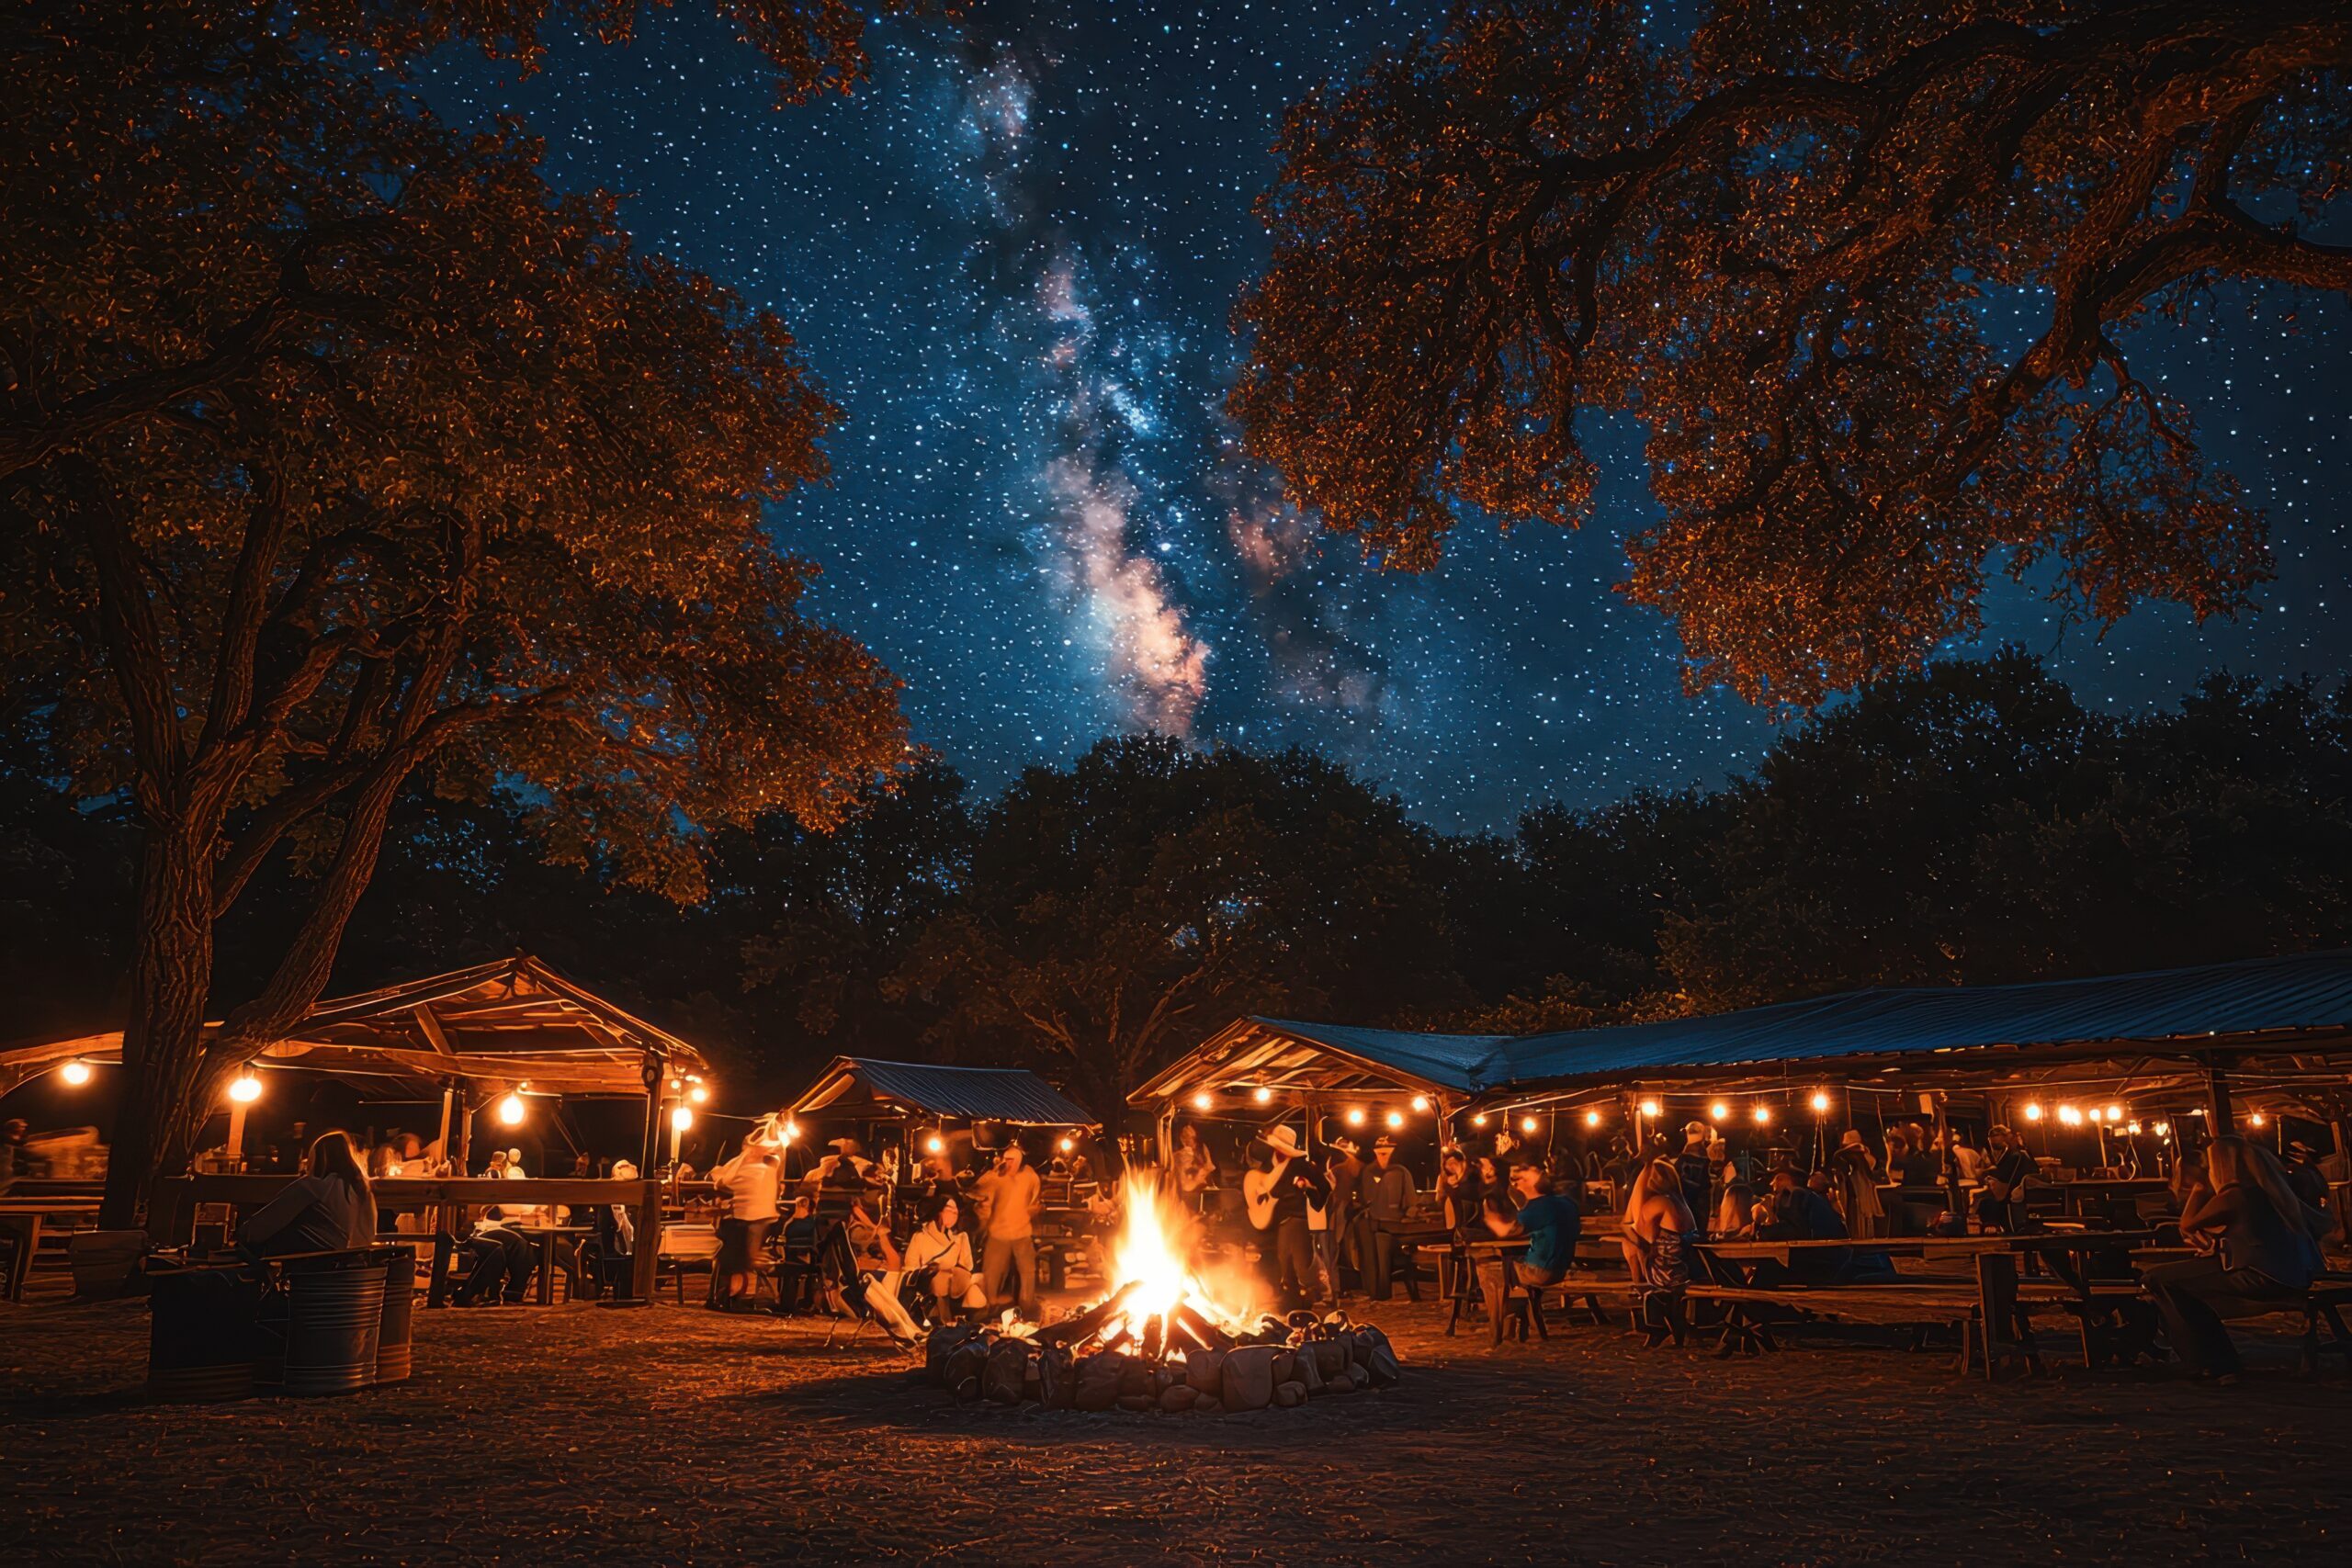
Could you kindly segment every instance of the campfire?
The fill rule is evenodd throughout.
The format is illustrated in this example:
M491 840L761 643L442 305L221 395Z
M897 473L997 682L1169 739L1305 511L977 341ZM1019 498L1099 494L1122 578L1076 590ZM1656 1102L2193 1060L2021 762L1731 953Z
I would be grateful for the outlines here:
M1213 1413L1223 1410L1298 1405L1317 1395L1385 1386L1401 1376L1392 1346L1380 1329L1352 1326L1342 1314L1251 1314L1226 1307L1189 1263L1192 1222L1145 1177L1131 1175L1126 1216L1110 1253L1116 1285L1100 1301L1059 1322L1037 1325L1016 1322L1009 1312L998 1324L963 1324L935 1328L927 1343L926 1373L958 1400L1038 1401L1049 1408Z

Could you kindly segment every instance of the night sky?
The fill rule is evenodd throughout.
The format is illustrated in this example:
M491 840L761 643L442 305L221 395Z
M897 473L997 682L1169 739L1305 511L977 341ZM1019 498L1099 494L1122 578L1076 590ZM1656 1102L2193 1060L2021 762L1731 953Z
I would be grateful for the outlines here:
M1065 762L1107 731L1155 728L1259 748L1301 742L1349 761L1442 828L1499 826L1544 798L1598 805L1639 785L1714 783L1755 759L1771 727L1730 695L1682 696L1670 627L1614 596L1623 538L1652 513L1635 437L1621 427L1595 439L1605 470L1599 518L1583 532L1458 530L1442 570L1424 579L1374 573L1344 538L1317 543L1267 473L1240 459L1220 408L1238 355L1227 315L1265 247L1250 206L1274 169L1268 147L1285 103L1427 27L1442 5L1161 4L1101 0L983 12L960 36L889 23L876 32L876 80L853 98L775 111L761 61L702 7L654 14L634 46L557 48L531 78L455 54L425 75L430 97L453 120L516 109L546 141L557 181L619 191L639 242L709 272L786 320L846 421L830 443L834 481L775 510L778 536L826 570L815 609L865 641L905 678L915 733L986 790L1030 761ZM2276 677L2352 668L2352 637L2334 616L2352 568L2342 500L2352 488L2352 322L2344 303L2226 299L2210 324L2152 326L2132 352L2199 409L2207 446L2270 512L2279 572L2251 617L2199 628L2176 611L2148 609L2109 632L2056 626L2030 591L2005 588L1987 610L1987 639L2025 642L2097 705L2166 701L2211 667Z

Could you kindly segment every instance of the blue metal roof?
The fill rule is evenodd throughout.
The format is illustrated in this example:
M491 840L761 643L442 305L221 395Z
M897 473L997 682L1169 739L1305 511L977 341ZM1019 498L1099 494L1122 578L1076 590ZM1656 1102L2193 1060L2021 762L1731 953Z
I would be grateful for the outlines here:
M1986 987L1868 990L1703 1017L1521 1037L1503 1047L1498 1078L1510 1083L1660 1069L1939 1052L1996 1046L2029 1048L2108 1043L2153 1043L2284 1030L2327 1030L2352 1027L2352 953L2335 952L2091 978Z
M2352 952L2331 952L2090 978L1987 987L1870 989L1713 1015L1524 1036L1430 1034L1269 1019L1251 1021L1294 1038L1328 1046L1439 1086L1472 1092L1580 1077L1630 1077L1657 1071L1864 1056L1919 1055L1987 1047L2047 1048L2107 1043L2154 1045L2283 1031L2352 1030Z
M1093 1126L1099 1119L1061 1094L1037 1074L1024 1069L959 1067L847 1057L836 1064L853 1070L870 1090L915 1110L939 1115L1041 1125Z
M1272 1031L1344 1052L1438 1086L1470 1092L1488 1085L1498 1051L1510 1043L1511 1036L1444 1034L1362 1028L1257 1017L1251 1021Z

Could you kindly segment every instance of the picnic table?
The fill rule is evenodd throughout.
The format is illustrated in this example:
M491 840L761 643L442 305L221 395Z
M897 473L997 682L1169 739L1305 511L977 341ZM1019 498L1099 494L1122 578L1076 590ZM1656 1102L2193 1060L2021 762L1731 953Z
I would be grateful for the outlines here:
M567 1224L526 1224L509 1227L538 1243L539 1258L535 1289L536 1303L545 1307L553 1303L552 1282L559 1242L561 1238L584 1236L593 1233L593 1226Z
M9 1236L15 1243L6 1278L0 1284L0 1292L8 1301L22 1302L33 1264L47 1220L96 1218L101 1204L96 1199L10 1195L0 1196L0 1235Z

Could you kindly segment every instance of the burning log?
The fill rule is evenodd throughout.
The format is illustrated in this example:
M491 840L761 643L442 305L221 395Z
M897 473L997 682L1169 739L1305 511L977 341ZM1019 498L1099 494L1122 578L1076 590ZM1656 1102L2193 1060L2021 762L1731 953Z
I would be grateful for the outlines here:
M1212 1323L1187 1301L1180 1301L1170 1315L1173 1325L1182 1328L1198 1341L1204 1348L1223 1350L1234 1348L1232 1337Z
M1090 1339L1118 1315L1126 1302L1141 1286L1141 1281L1131 1281L1118 1289L1102 1302L1066 1321L1038 1330L1033 1337L1040 1345L1078 1346Z

